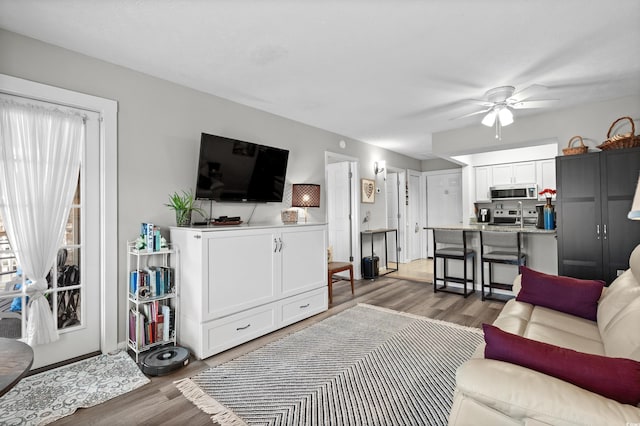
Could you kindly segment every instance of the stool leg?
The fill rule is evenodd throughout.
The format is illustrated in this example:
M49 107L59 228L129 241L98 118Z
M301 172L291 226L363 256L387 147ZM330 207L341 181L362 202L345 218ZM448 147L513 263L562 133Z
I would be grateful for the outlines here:
M463 258L464 265L463 268L463 282L464 280L463 289L463 296L466 297L468 293L467 290L468 280L467 273L468 265L467 267L468 260L466 256L466 254Z
M351 267L350 269L349 267L350 279L352 295L354 295L354 286L353 271L353 267Z
M485 276L484 271L485 267L485 263L481 258L481 292L482 290L481 296L481 300L484 301L485 299Z
M433 263L433 290L435 294L437 291L437 258L434 254Z
M329 270L328 275L328 290L329 300L329 304L332 304L332 274Z

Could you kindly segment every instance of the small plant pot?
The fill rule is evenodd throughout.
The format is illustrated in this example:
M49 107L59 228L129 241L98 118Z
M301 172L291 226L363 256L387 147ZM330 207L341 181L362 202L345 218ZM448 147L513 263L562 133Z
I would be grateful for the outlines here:
M191 225L191 211L187 210L179 211L181 210L176 210L176 223L178 227L190 227Z

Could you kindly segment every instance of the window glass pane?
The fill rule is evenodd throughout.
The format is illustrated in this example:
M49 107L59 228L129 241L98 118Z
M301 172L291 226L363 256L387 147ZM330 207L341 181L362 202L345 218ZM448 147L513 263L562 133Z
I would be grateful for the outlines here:
M67 247L59 250L57 258L56 277L57 290L50 294L49 303L53 308L53 298L55 297L57 304L57 323L59 329L79 325L81 317L80 312L80 289L66 290L65 288L71 286L77 286L81 284L80 279L81 249L77 247L75 248ZM49 288L53 287L53 280L50 279Z
M57 293L57 324L59 329L80 325L81 312L80 295L80 289L76 289L74 290L59 290Z
M63 246L74 245L79 245L81 242L81 211L79 207L72 207L70 210L69 216L66 223L65 232L63 239Z

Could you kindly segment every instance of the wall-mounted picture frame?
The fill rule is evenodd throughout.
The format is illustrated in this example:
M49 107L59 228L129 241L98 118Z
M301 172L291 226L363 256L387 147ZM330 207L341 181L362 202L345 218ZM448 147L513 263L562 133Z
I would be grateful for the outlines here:
M361 189L362 203L375 203L375 181L370 179L366 179L362 178L361 181Z

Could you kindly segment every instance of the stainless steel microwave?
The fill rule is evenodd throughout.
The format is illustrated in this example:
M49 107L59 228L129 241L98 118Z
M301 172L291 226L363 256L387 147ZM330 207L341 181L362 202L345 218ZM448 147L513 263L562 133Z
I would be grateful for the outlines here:
M536 200L538 197L537 188L537 184L516 184L514 185L506 185L494 186L490 188L491 200L507 200L514 199L518 200L529 199Z

